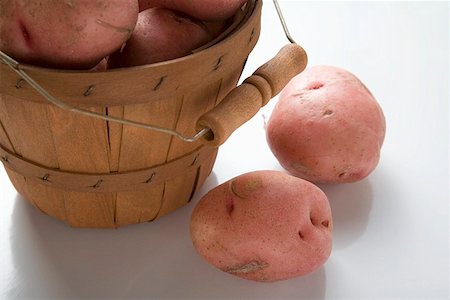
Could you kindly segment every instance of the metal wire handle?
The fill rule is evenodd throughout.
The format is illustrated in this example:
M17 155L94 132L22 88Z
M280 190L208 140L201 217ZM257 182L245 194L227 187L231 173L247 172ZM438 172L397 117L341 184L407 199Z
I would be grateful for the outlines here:
M130 120L122 119L105 115L87 110L79 108L59 100L50 94L27 74L21 67L19 63L1 51L0 52L0 58L37 91L40 94L47 100L58 107L62 108L62 109L88 116L104 120L137 127L156 131L172 135L186 142L193 142L197 140L208 132L210 128L204 128L191 137L185 136L178 132L173 130L153 125L150 125Z
M288 27L282 12L282 10L279 4L278 0L273 0L275 7L281 23L286 36L289 41L294 44L296 43L292 37L288 29Z
M103 120L133 126L140 128L147 129L168 134L187 142L195 142L209 132L211 128L204 128L200 130L193 136L186 136L174 130L154 125L146 124L130 120L113 117L75 107L56 98L49 93L25 72L21 67L20 63L15 60L2 51L0 51L0 59L18 74L24 80L49 102L60 108L73 112ZM290 34L281 9L277 0L273 0L277 12L281 22L282 26L287 38L291 43L295 43Z

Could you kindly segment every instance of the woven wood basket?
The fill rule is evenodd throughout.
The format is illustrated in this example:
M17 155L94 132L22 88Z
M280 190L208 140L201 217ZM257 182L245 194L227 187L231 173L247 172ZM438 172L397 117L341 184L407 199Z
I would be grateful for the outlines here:
M218 148L234 130L250 118L296 74L306 66L306 56L301 47L287 46L271 61L262 67L242 85L236 88L243 66L259 38L262 1L254 0L248 2L237 27L220 41L186 57L157 64L99 72L85 72L47 69L24 65L17 66L15 70L5 63L0 63L0 156L10 179L17 191L40 211L76 227L111 228L131 224L152 221L186 204L201 186L213 168ZM192 136L201 128L209 128L208 134L195 141L187 142L169 134L91 117L51 104L15 71L20 69L25 72L54 97L73 106L104 115L153 125L174 130L186 136Z

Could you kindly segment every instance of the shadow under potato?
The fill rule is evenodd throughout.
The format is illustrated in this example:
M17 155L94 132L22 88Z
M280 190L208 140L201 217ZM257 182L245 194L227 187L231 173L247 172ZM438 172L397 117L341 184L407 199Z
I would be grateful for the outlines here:
M276 283L258 283L244 280L217 270L202 259L196 252L191 243L189 229L190 213L201 196L217 185L217 178L213 173L190 204L152 223L128 226L115 230L93 229L76 229L43 214L30 205L21 197L17 195L12 218L12 225L10 229L11 249L16 281L5 294L9 298L51 299L78 298L109 298L134 299L138 298L157 299L234 299L238 298L257 299L277 298L282 299L281 295L289 295L288 298L305 299L321 299L325 298L326 276L323 267L306 276Z
M328 185L320 185L320 187L325 193L329 200L332 212L333 222L333 247L339 249L344 248L352 244L364 235L368 225L373 199L373 192L369 179L365 179L355 183Z

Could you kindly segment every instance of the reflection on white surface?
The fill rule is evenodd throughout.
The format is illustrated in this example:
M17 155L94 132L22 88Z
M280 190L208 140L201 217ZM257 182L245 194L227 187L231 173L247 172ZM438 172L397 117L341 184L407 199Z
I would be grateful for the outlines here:
M0 167L0 298L131 298L178 299L448 299L449 275L449 115L449 43L450 31L448 3L404 2L309 2L281 1L292 35L309 53L309 65L330 64L348 69L361 78L379 101L387 119L387 132L380 163L374 173L360 183L321 186L331 201L334 223L334 246L332 254L326 265L308 276L271 284L254 283L220 272L202 260L192 247L188 228L190 213L201 196L216 185L242 173L261 169L282 170L268 148L265 139L263 116L269 117L276 98L250 121L232 135L229 141L221 147L213 173L191 204L153 223L129 226L115 230L96 230L74 229L41 213L29 205L14 191L4 171ZM249 76L257 67L273 56L286 41L270 1L265 1L262 34L259 42L249 59L242 78Z
M332 210L333 224L333 245L335 249L341 249L349 246L353 243L365 233L369 220L371 208L372 208L373 194L369 179L366 179L356 183L340 185L322 185L320 186L329 199Z
M226 299L243 297L249 299L275 299L280 292L292 298L323 299L325 295L326 278L324 269L320 269L309 276L288 282L281 282L270 285L245 281L219 271L205 263L197 254L191 245L188 229L189 216L192 204L154 223L127 227L116 230L87 230L73 229L62 223L40 213L18 196L15 202L10 240L14 273L18 284L10 286L5 295L9 297L30 298L83 298L87 297L100 298L143 298L166 299L192 298L211 299ZM213 175L209 180L214 181Z

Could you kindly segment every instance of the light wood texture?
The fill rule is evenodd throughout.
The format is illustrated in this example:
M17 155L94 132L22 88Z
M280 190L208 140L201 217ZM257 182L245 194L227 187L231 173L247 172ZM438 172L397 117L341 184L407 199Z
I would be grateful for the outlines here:
M179 141L170 135L91 118L61 109L49 104L28 84L21 81L20 77L7 66L0 63L0 102L0 141L10 152L22 157L16 159L43 166L34 170L54 169L55 173L43 174L40 180L30 180L7 168L10 177L19 192L42 211L76 227L112 228L123 225L151 221L173 211L189 202L193 195L201 186L211 172L217 153L217 148L202 157L201 142L189 143ZM103 114L177 130L188 135L195 134L197 119L215 107L236 85L248 56L259 38L262 0L255 0L244 12L241 24L237 26L230 35L216 45L182 58L157 64L99 72L56 70L26 66L21 67L45 89L58 99ZM86 192L52 187L50 174L61 174L65 172L87 173L100 176L113 173L129 172L136 175L136 171L167 165L184 157L193 158L182 172L173 172L173 176L166 180L151 182L162 175L157 172L149 174L144 182L153 183L141 189L109 192ZM89 184L88 188L97 189L103 182L99 180ZM92 178L85 174L85 180Z
M118 172L119 168L120 154L121 145L122 141L123 125L117 123L111 122L107 122L108 137L109 144L110 172ZM112 107L107 107L105 112L109 115L120 118L124 117L124 106L114 106Z
M8 135L3 124L1 120L5 120L6 117L4 103L2 100L3 97L0 94L0 144L11 152L15 154L16 153ZM35 203L27 199L31 199L30 195L25 187L26 185L25 181L26 181L25 177L10 170L6 169L8 175L11 179L11 181L18 192L34 206L37 207ZM9 164L10 159L8 155L5 155L0 157L4 164Z
M167 158L167 153L172 137L166 134L129 126L123 126L122 139L120 154L119 171L130 171L149 167L166 162ZM117 193L117 220L119 225L153 220L157 215L160 209L165 185L162 183L141 191L121 193ZM168 128L175 128L182 101L182 96L172 101L154 101L147 104L142 104L126 106L124 110L124 117L136 121L155 125ZM153 174L148 174L149 179Z
M47 105L27 102L5 95L0 99L0 118L14 148L15 153L37 163L54 168L59 168L56 152L47 115ZM49 188L26 180L14 172L8 172L13 183L20 193L31 203L44 212L61 220L65 220L66 216L65 212L64 195L62 191Z
M1 107L1 106L3 103L1 95L0 95L0 143L10 151L14 153L16 153L8 135L1 120L2 113L1 112L3 107Z
M295 76L305 69L307 62L307 56L303 48L295 44L289 44L282 48L276 56L255 71L253 75L246 79L243 84L231 91L219 105L199 118L197 128L201 128L206 127L211 129L212 134L205 137L204 141L214 146L219 146L225 142L234 131L254 116L259 110L263 106L271 99L282 90L287 83Z
M164 188L164 192L161 204L157 217L160 217L169 213L187 204L195 186L197 175L197 171L188 173L184 176L180 176L170 180L166 182Z
M215 149L210 147L201 147L191 152L170 161L147 168L143 169L121 172L97 173L90 173L74 172L50 168L37 164L17 155L0 145L0 157L4 157L6 167L26 177L27 180L34 181L52 188L57 188L70 191L89 193L113 193L143 190L151 186L196 170L199 165L208 160L210 156L214 154ZM43 180L44 173L47 180Z
M57 160L61 169L68 171L74 171L88 173L109 173L109 152L108 139L106 127L106 122L85 116L81 116L77 114L63 110L54 106L48 106L48 117L51 127ZM102 194L92 193L84 193L69 191L64 192L65 205L68 221L71 226L78 227L114 227L115 223L114 219L115 203L114 195L109 193ZM98 108L90 110L101 113L104 113L103 109ZM98 182L91 182L93 187Z

